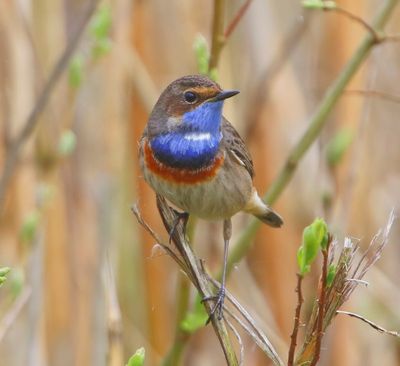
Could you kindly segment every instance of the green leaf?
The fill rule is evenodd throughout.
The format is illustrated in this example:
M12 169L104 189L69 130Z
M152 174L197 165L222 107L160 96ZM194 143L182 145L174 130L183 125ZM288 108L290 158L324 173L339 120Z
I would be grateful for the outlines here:
M72 58L72 59L69 65L68 76L69 83L71 87L75 88L79 88L82 82L83 76L83 60L82 56L78 55L77 55Z
M70 130L67 130L62 133L58 146L58 152L61 156L65 157L70 155L75 149L77 141L76 136L74 132Z
M303 0L302 2L302 6L307 9L311 9L328 10L336 8L336 4L335 1L331 1L313 0Z
M181 329L189 333L193 333L205 325L208 318L208 315L198 296L197 302L196 300L194 311L188 311L185 317L180 324Z
M312 225L311 224L314 234L315 240L317 241L317 245L323 249L327 249L326 248L328 240L328 230L327 225L323 219L320 218L316 218L318 219L315 219Z
M298 264L300 271L300 273L302 276L310 271L310 266L306 264L305 256L304 251L304 247L302 246L300 246L297 253L297 258Z
M210 55L208 46L207 41L203 35L201 34L197 34L194 40L193 46L193 50L194 48L197 64L197 68L199 73L202 74L207 74L208 72L208 67Z
M10 272L11 268L9 267L0 267L0 276L4 277L5 276Z
M9 284L13 298L17 298L21 292L24 286L25 282L25 275L22 269L20 268L13 268L13 271L10 273L8 281L9 281Z
M21 226L19 235L22 242L26 243L30 243L34 238L36 234L40 221L41 217L40 212L37 210L33 210L33 211L27 214L24 219Z
M8 267L1 267L0 270L0 288L6 280L7 279L7 275L10 271L11 269Z
M323 219L317 218L312 224L308 226L304 229L303 234L302 243L298 251L297 255L297 259L301 276L309 272L311 267L312 262L314 261L318 252L320 248L325 249L328 241L328 232L326 223Z
M101 57L110 52L112 46L112 42L110 38L105 38L101 39L98 39L93 46L92 50L92 54L94 58L98 58Z
M354 136L353 132L346 128L343 128L335 134L335 136L331 139L327 145L326 153L326 157L328 164L332 167L338 164L342 159L344 155L350 146L353 140Z
M140 366L144 365L145 355L145 351L144 347L142 347L137 350L136 351L134 355L130 357L126 366Z
M217 68L214 68L209 71L209 76L213 81L217 81L218 79L218 72Z
M112 23L111 10L109 6L101 6L95 14L90 24L90 32L96 40L100 40L108 37L110 32Z
M336 266L334 264L330 264L328 268L327 277L326 279L326 283L327 287L331 287L332 284L334 280L336 273Z

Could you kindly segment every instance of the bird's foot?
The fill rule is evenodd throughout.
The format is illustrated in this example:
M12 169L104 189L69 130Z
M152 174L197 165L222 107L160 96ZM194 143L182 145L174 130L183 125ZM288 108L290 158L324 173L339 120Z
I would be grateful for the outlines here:
M201 302L203 303L207 301L214 301L214 304L212 309L206 322L206 325L210 322L213 316L217 316L217 319L220 320L223 318L223 307L225 296L225 286L221 286L217 294L212 296L210 296L203 298Z
M186 227L189 217L189 213L185 212L180 212L174 209L174 212L176 215L169 232L169 243L170 245L172 241L172 237L180 221L181 222L183 223L183 230L184 234L186 231Z

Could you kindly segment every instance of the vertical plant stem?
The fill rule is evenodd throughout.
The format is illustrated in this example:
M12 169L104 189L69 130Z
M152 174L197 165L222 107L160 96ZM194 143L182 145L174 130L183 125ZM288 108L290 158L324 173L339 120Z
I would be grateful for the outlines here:
M225 42L224 30L225 4L225 0L214 0L214 11L212 29L212 39L211 52L209 66L209 72L217 68L221 52Z
M188 279L180 273L179 275L179 280L177 286L178 291L177 298L177 317L176 321L174 341L172 346L168 354L165 358L162 363L163 366L175 366L179 365L185 345L190 337L190 333L187 332L181 329L181 322L185 317L189 308L190 283Z
M304 299L302 293L302 284L303 276L299 273L297 273L297 282L296 291L298 295L297 299L297 303L294 320L293 331L291 335L291 339L288 358L288 366L293 366L294 360L295 351L297 344L297 338L300 322L301 310Z
M45 108L54 89L63 73L68 65L69 61L78 45L82 35L97 6L98 0L90 0L88 3L87 9L84 13L75 33L71 38L65 49L52 71L44 87L28 117L24 126L7 151L4 165L0 181L0 207L2 207L6 190L15 170L18 160L21 148L26 141L32 134L38 122L38 118Z
M232 33L238 24L250 5L252 1L253 0L246 0L246 1L240 8L228 26L227 26L225 31L224 34L225 39L229 38L229 37Z
M285 164L276 178L270 187L264 198L268 204L272 204L281 194L292 178L296 170L299 163L304 155L317 138L322 129L326 123L329 116L353 76L361 66L376 42L372 34L368 32L364 39L340 74L328 90L314 113L310 119L309 126L299 141L291 150ZM262 224L257 220L252 218L231 250L228 260L228 274L232 269L234 264L244 257L248 250L256 233L258 228ZM394 8L398 4L398 0L386 0L372 24L373 28L378 31L386 24Z
M181 357L188 340L189 340L191 334L181 328L181 324L189 310L190 290L190 282L186 276L179 274L179 278L177 286L177 309L175 330L174 341L169 352L161 364L164 366L175 366L180 364ZM194 232L196 224L196 220L191 216L186 227L187 231L186 233L191 244L194 236Z
M320 284L320 295L318 301L318 307L317 330L316 328L317 335L314 356L310 366L315 366L320 358L320 353L323 334L324 334L323 329L323 324L325 312L326 285L328 262L328 258L329 244L332 238L330 238L326 249L322 250L323 258L323 264L321 277Z

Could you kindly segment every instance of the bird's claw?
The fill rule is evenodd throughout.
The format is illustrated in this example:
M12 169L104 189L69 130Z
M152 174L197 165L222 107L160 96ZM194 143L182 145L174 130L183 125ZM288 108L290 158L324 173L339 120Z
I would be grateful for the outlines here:
M216 295L210 296L203 298L201 302L203 303L207 301L214 301L214 304L212 309L206 322L206 325L211 321L212 317L216 315L218 320L222 320L223 316L223 307L225 296L225 288L226 287L222 286L221 287Z

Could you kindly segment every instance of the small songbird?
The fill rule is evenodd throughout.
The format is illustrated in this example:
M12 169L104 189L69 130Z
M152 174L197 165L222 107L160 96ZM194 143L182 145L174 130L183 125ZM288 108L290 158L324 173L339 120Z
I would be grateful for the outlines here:
M220 86L206 76L193 75L183 77L174 81L164 90L154 107L140 142L139 153L140 163L144 178L153 189L183 211L186 218L191 214L204 219L214 220L219 219L223 220L224 255L224 263L221 287L217 295L211 299L215 301L211 314L217 313L221 317L225 291L226 270L228 247L231 234L231 217L239 211L243 211L252 214L265 223L273 227L280 227L283 223L281 217L263 202L253 185L254 168L251 157L242 139L236 130L222 115L223 102L240 92L235 90L222 90Z

